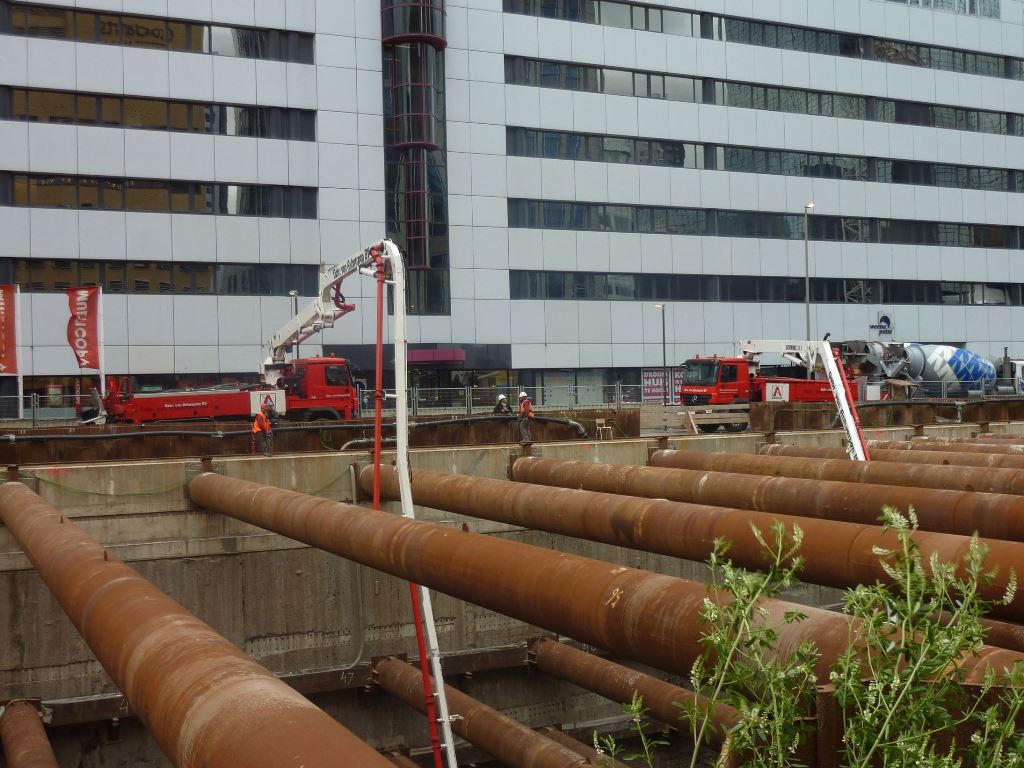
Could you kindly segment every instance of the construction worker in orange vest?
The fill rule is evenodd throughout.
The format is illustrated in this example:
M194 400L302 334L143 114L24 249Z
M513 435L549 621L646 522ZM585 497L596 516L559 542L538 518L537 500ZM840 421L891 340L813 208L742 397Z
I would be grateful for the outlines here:
M270 404L264 403L254 419L252 427L252 437L253 453L259 452L265 455L271 455L272 450L271 443L272 434L271 423L269 416Z
M530 432L531 422L534 417L534 410L531 402L526 392L522 390L519 395L519 421L521 444L527 444L532 442Z

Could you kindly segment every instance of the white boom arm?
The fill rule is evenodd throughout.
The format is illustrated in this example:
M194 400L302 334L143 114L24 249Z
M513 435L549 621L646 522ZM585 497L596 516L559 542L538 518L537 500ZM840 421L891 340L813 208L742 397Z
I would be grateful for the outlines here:
M285 349L300 343L323 329L332 327L337 319L354 310L356 305L343 303L338 287L347 277L374 263L373 249L378 249L387 261L392 264L401 257L399 248L392 241L385 239L354 254L344 262L328 267L321 263L319 277L319 294L274 334L267 342L268 355L262 363L261 372L268 382L277 378L273 369L285 363Z
M868 461L868 454L854 406L849 399L844 377L835 358L830 344L826 341L813 342L807 341L772 340L740 341L740 355L749 359L759 354L770 353L780 355L785 359L811 370L823 369L829 382L847 439L847 450L852 460Z

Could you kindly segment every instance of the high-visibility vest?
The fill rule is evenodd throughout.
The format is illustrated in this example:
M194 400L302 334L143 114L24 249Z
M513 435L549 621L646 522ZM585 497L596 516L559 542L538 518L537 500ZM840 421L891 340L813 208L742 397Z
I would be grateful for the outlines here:
M534 418L534 416L532 404L529 398L524 398L520 403L520 407L519 412L521 417Z
M252 428L252 432L255 434L261 432L265 433L270 431L270 426L269 421L265 415L261 412L258 412L255 417Z

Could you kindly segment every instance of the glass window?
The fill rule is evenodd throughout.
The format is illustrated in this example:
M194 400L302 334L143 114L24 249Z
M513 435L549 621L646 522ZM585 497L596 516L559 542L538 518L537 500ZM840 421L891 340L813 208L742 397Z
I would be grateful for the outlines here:
M95 96L87 95L77 95L77 114L79 123L96 123L98 114L97 107L97 100Z
M627 71L607 68L603 70L603 91L608 94L629 96L633 95L633 79L631 73Z
M167 102L149 99L125 98L123 103L124 109L124 127L135 128L168 129L167 117Z
M81 178L78 183L79 196L78 201L79 207L84 209L88 208L97 209L101 209L101 198L100 183L98 179L92 178Z
M28 91L28 117L29 121L64 123L70 123L75 121L75 99L74 94L69 93L45 91Z
M665 76L665 98L677 101L696 102L695 80L691 78L672 76Z
M98 16L99 22L99 42L110 44L120 44L122 41L121 26L121 19L119 16L110 14L102 14Z
M75 181L72 177L50 176L34 176L29 178L29 197L31 206L39 207L77 208L77 190Z
M120 210L124 208L124 186L123 182L116 180L106 180L101 182L102 200L102 208L110 210Z
M80 11L75 12L75 40L82 42L92 42L98 39L98 16L94 13Z
M122 123L121 108L121 100L113 97L99 97L101 122L105 125L112 126L120 126Z
M615 2L608 2L608 0L602 0L600 7L600 23L605 26L609 26L625 28L631 28L632 24L630 6L626 4Z
M189 130L189 105L185 103L172 102L169 106L169 125L172 130L186 131Z
M124 16L122 22L123 45L137 47L159 48L167 48L167 31L164 19Z
M183 51L187 51L191 50L189 43L189 25L184 22L169 20L166 23L166 37L167 47L172 50Z
M131 210L164 212L170 209L168 182L149 180L129 180L126 186L126 209Z
M666 9L662 11L662 21L663 31L668 34L691 37L699 35L699 27L695 32L694 15L686 12Z

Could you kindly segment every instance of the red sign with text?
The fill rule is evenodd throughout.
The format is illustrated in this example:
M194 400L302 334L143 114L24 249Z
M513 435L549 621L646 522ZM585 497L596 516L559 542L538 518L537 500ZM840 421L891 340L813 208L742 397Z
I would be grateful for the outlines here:
M98 311L100 288L95 286L66 289L71 314L67 327L67 340L75 355L80 369L99 369L99 326Z
M18 374L17 345L16 306L16 285L0 285L0 374L7 375Z

